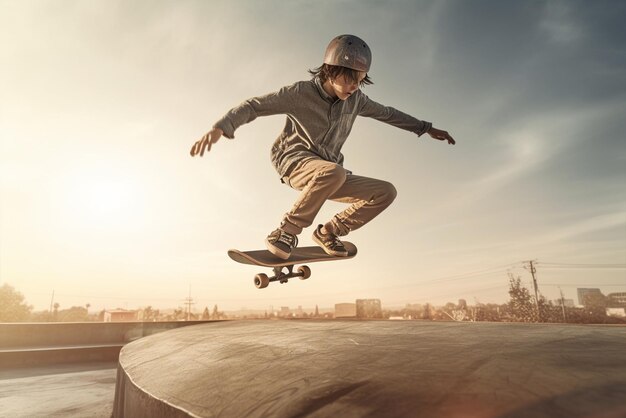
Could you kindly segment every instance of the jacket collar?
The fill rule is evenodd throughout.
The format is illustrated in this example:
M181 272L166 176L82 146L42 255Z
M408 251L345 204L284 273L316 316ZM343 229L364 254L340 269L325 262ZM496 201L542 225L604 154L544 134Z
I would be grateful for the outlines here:
M336 100L340 100L332 97L325 91L322 85L321 81L319 77L315 77L314 82L319 92L322 97L323 98L330 103L334 103Z

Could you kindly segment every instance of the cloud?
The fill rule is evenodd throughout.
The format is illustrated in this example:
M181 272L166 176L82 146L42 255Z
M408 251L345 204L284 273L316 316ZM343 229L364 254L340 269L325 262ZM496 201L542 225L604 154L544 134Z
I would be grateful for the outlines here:
M538 241L543 242L564 241L584 235L609 229L619 229L626 235L626 210L598 215L587 219L582 220L560 228L556 228L541 236Z
M547 3L545 7L545 14L540 22L540 26L549 36L550 40L558 44L563 44L579 41L583 35L583 31L581 27L577 25L572 16L573 11L571 3L566 3L562 1L553 1Z

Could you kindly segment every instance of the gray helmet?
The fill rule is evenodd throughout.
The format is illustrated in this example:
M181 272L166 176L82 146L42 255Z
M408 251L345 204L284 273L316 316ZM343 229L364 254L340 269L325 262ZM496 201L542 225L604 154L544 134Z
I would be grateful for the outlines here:
M345 67L360 71L368 72L370 68L372 58L369 46L361 39L356 36L347 34L335 37L329 44L326 50L324 58L324 63L326 64Z

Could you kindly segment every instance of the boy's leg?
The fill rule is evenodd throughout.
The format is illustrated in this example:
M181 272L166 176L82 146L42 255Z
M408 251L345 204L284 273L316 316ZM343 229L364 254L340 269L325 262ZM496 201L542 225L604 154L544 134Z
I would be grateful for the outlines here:
M390 183L386 181L355 175L348 175L345 182L336 192L329 196L329 199L344 203L352 203L350 207L334 216L331 221L324 225L326 230L338 236L343 236L361 227L370 221L387 208L394 200L397 194L395 187Z
M302 192L290 212L286 213L279 229L270 234L268 249L280 257L288 259L291 249L286 248L277 249L274 242L285 233L297 244L296 236L305 228L311 225L323 204L328 200L352 204L347 209L336 215L321 230L319 226L314 233L314 240L324 248L327 253L334 255L346 255L344 245L335 237L346 235L351 231L356 230L370 221L390 205L397 195L395 187L390 182L349 174L342 166L322 160L309 160L300 165L290 174L289 183L291 187ZM276 235L275 239L271 239L272 235ZM289 245L292 249L296 245Z
M281 224L281 229L287 233L297 235L301 233L303 229L311 225L323 204L343 186L347 177L347 172L341 165L318 159L306 161L295 168L289 177L289 185L293 188L302 192L290 211L286 213Z

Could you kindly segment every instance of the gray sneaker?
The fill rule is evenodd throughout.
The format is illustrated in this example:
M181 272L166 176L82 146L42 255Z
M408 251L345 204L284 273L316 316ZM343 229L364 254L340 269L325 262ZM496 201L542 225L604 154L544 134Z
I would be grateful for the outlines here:
M348 256L348 252L343 243L339 239L337 235L332 234L322 234L321 229L323 225L319 224L313 234L313 239L328 255L340 257Z
M283 231L280 228L275 230L269 235L267 237L265 242L268 249L271 253L284 260L287 260L290 256L293 248L295 248L298 244L297 236Z

